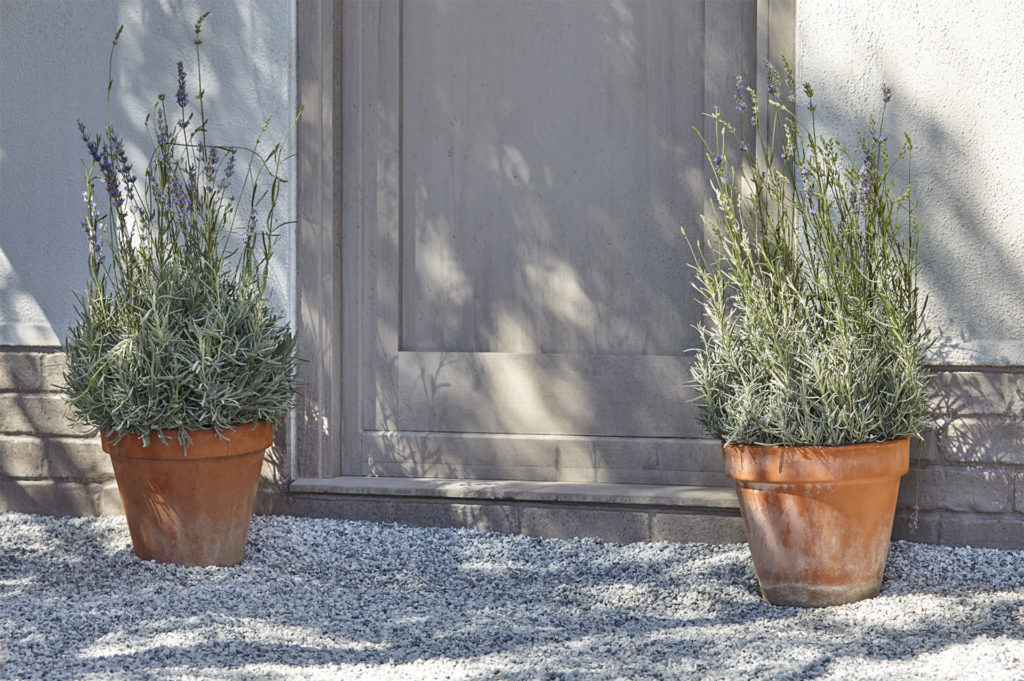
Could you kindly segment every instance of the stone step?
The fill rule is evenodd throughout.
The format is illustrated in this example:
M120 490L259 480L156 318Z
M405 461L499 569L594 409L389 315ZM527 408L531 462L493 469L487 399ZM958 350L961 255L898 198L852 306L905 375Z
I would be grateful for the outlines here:
M734 491L730 488L718 487L593 483L343 476L332 478L301 478L293 481L285 495L263 497L260 511L304 516L344 518L416 525L458 527L543 537L594 537L615 542L658 541L696 541L712 543L744 542L743 528Z

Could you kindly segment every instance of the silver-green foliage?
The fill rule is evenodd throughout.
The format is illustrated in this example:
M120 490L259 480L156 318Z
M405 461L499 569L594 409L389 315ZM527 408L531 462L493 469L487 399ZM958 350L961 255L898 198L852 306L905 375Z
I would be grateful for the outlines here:
M178 63L178 90L172 116L162 94L145 124L154 144L143 182L137 181L120 140L108 120L102 135L90 137L78 123L91 157L85 172L86 219L81 223L88 237L90 277L84 292L78 294L78 319L64 343L67 360L63 390L77 422L122 435L134 431L147 441L150 430L175 429L187 443L189 431L212 428L222 431L255 421L274 421L292 406L297 388L295 340L286 323L267 303L269 265L282 223L275 218L284 140L265 155L259 153L259 137L251 149L215 146L207 140L199 52L202 16L195 25L196 64L199 80L198 111L190 110L183 65ZM237 153L249 158L236 194L229 194ZM103 192L110 210L101 216L95 196Z
M815 104L810 84L802 88L811 121L808 128L797 118L792 73L787 63L782 73L767 64L768 104L762 109L755 92L737 79L736 108L741 114L738 124L729 123L718 109L711 115L716 138L704 143L712 171L713 209L703 216L708 247L695 246L697 287L707 320L698 328L703 342L692 366L693 383L699 395L700 418L709 435L729 442L771 445L838 445L895 439L919 434L927 419L927 375L922 357L930 342L923 320L925 303L917 285L919 227L909 185L900 193L890 167L905 159L909 178L912 143L906 134L899 155L890 163L882 121L892 91L883 85L881 117L871 116L869 136L860 135L861 164L838 141L817 134L814 121ZM737 150L740 161L734 166L727 157Z

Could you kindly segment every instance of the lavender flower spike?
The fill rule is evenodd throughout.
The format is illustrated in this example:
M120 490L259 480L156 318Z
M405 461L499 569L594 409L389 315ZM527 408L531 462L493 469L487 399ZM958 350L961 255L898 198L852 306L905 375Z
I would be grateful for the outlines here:
M247 227L244 237L244 241L247 246L250 243L255 233L257 218L257 212L255 207L252 207L248 216Z
M176 93L176 99L179 106L183 108L188 105L188 98L185 89L185 72L183 68L183 62L179 61L177 64L178 76L178 89Z

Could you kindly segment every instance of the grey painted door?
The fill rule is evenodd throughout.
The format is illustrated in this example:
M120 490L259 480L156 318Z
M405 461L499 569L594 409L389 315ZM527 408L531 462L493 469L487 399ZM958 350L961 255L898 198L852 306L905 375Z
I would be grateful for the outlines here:
M729 105L735 74L750 71L756 59L756 6L753 2L516 0L444 2L418 1L344 4L342 12L342 192L343 322L342 407L346 424L340 473L350 475L711 484L723 483L718 444L703 439L689 399L686 351L698 342L693 326L698 320L680 225L697 226L705 192L703 148L691 129L714 103Z

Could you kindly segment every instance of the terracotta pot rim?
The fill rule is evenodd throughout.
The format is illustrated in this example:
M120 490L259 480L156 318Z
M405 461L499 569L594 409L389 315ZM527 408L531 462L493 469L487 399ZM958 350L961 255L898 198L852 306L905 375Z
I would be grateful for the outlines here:
M855 482L903 476L909 469L909 437L896 440L835 446L745 445L723 442L722 447L726 475L738 482L790 484L794 483Z
M113 441L118 434L101 431L102 449L111 456L130 459L159 459L164 460L187 459L215 459L261 452L273 443L273 425L269 421L235 425L233 430L223 429L220 437L214 429L205 429L188 432L193 442L186 447L178 439L177 430L169 429L150 431L150 445L144 446L141 437L134 433L128 433L114 445ZM163 433L167 441L163 442L159 439L158 432Z
M909 441L912 437L907 437L890 440L862 442L837 445L765 445L759 444L739 443L722 440L722 446L741 447L755 449L775 450L780 449L807 450L835 450L849 448L864 448L898 442Z

